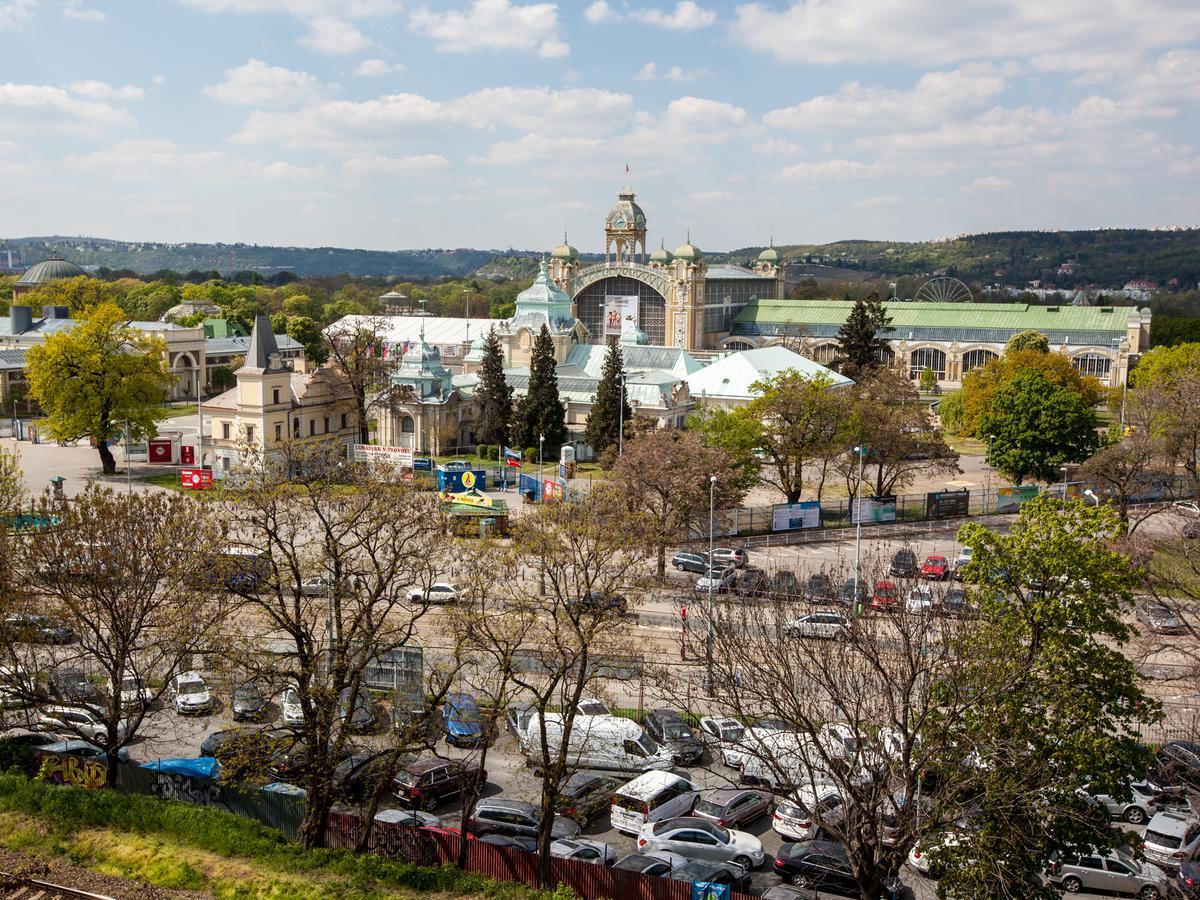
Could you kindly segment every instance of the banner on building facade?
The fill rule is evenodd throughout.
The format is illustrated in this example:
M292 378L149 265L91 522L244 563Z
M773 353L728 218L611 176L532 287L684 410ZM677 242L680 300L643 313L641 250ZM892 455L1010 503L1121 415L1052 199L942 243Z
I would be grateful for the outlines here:
M604 335L619 337L636 332L639 326L638 296L624 296L606 295L604 309Z
M354 459L362 461L373 461L380 464L390 465L397 469L412 469L414 464L413 449L409 447L387 447L372 445L354 444Z

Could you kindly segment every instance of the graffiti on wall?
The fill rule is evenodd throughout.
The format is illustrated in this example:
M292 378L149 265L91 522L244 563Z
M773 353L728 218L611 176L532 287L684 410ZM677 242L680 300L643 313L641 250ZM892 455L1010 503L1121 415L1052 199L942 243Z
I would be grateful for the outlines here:
M104 787L106 780L106 765L99 761L49 753L41 753L38 758L40 774L42 778L53 783L76 786L90 789Z

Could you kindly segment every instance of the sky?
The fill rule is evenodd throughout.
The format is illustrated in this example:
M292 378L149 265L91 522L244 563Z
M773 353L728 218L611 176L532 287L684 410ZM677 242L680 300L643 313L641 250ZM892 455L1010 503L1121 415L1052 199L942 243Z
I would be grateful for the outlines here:
M214 241L385 249L440 247L550 249L566 234L581 251L602 250L604 216L624 183L633 187L648 218L650 244L674 248L687 238L710 250L855 238L922 240L995 229L1195 226L1200 202L1200 1L1188 0L560 0L0 0L0 237L60 234L154 241Z

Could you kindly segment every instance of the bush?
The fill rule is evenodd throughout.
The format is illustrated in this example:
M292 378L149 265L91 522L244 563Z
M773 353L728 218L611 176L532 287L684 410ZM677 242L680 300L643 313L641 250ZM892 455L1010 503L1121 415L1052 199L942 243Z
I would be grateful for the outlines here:
M606 448L599 454L597 462L599 466L602 470L609 471L615 466L618 459L619 447L614 444Z
M495 455L496 448L488 444L479 444L476 448L476 455L482 459L489 460Z
M523 452L523 461L526 463L531 463L536 464L538 460L538 448L536 446L525 448Z

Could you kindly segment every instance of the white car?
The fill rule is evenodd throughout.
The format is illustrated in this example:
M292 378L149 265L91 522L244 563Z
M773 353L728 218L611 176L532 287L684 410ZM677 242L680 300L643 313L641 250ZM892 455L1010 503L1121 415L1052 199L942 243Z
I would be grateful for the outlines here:
M745 732L745 727L734 718L718 716L707 716L700 719L699 728L701 738L710 748L714 757L719 756L723 764L731 768L739 768L744 754L739 744Z
M458 598L459 590L451 584L446 582L436 582L426 591L419 589L411 589L409 595L409 602L416 603L444 604L453 602Z
M930 854L942 849L958 846L960 842L959 837L953 832L947 832L942 834L933 836L927 841L919 841L914 844L908 855L907 862L910 868L923 875L930 876L931 867Z
M836 826L843 820L845 812L845 804L842 796L835 784L804 785L792 795L779 801L773 813L771 826L774 831L790 841L801 841L814 839L822 824Z
M845 615L833 612L818 612L803 616L786 623L783 627L784 633L790 637L842 640L850 636L852 623Z
M33 695L33 683L29 676L20 670L7 666L0 666L0 709L11 709L26 706L25 698Z
M695 817L677 817L647 823L640 831L637 841L638 852L665 850L691 859L733 862L748 871L762 863L764 854L761 842L755 837L745 832L728 829L706 819Z
M617 855L609 844L599 841L576 837L568 839L564 838L552 841L550 848L550 856L596 864L611 865L616 861Z
M732 567L719 568L711 567L696 580L694 588L697 593L707 593L710 589L714 593L720 593L728 591L734 583L736 578L736 570Z
M1179 500L1174 502L1173 507L1179 512L1185 515L1193 517L1200 517L1200 502L1193 500Z
M90 742L97 743L107 742L108 736L107 725L101 717L91 710L85 708L62 706L48 706L40 709L34 721L39 730L47 730L76 735ZM125 736L127 729L126 723L122 719L117 726L117 739L122 740Z
M177 675L169 682L168 691L170 701L176 712L183 715L204 713L212 711L213 701L209 687L201 675L195 671L188 671Z
M906 612L913 615L918 615L930 612L934 607L934 599L932 589L927 585L916 585L908 593L905 605Z
M287 686L281 696L280 701L282 720L285 725L296 726L304 725L304 716L298 691L295 686Z
M865 740L865 736L855 731L850 725L843 723L828 723L821 728L817 736L818 742L828 757L839 759L849 759L858 755L862 750Z
M136 707L149 702L154 693L143 685L142 681L134 674L124 674L120 690L120 700L123 708L130 707ZM106 682L109 693L114 694L114 686L111 678Z

